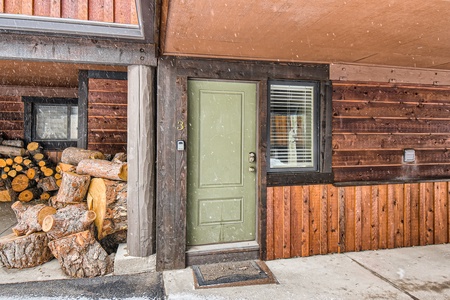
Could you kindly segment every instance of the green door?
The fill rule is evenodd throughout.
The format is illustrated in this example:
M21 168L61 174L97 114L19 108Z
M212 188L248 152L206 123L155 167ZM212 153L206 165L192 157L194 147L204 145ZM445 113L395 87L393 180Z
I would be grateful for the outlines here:
M234 242L255 240L256 224L256 164L254 154L256 150L256 84L247 83L190 80L188 86L189 97L188 112L189 117L188 138L188 183L187 192L188 196L187 205L187 245L199 245Z

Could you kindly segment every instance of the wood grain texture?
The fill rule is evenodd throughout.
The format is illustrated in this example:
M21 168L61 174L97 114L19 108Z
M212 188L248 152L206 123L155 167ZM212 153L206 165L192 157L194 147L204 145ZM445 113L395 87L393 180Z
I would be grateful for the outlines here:
M338 82L333 85L333 116L332 127L333 168L336 182L369 181L397 181L418 179L446 178L450 173L450 169L447 164L450 158L447 150L450 145L450 132L448 111L450 110L450 89L442 87L411 85L366 84L354 82L342 83ZM404 149L414 149L416 153L416 160L412 163L404 163L403 158Z
M134 0L45 0L0 0L0 13L21 14L36 16L63 18L94 21L105 22L115 22L125 24L138 24L138 19L136 5Z
M432 182L336 187L332 185L322 185L279 187L267 187L267 214L270 220L267 224L267 259L286 258L287 252L285 246L289 245L290 257L306 256L331 253L406 247L418 245L441 244L448 243L449 231L449 198L450 188L448 180ZM286 227L288 218L290 227ZM288 206L287 197L291 198Z

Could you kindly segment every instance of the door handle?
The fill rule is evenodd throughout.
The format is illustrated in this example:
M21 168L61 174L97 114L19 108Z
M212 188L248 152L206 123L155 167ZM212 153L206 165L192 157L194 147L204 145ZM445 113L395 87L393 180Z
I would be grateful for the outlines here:
M256 172L256 168L254 167L249 167L249 172Z

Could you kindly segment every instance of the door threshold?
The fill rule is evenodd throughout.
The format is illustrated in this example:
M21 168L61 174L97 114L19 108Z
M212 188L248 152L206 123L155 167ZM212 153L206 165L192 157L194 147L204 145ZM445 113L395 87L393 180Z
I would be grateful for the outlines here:
M259 259L259 253L260 245L255 241L247 241L245 242L229 243L221 244L194 246L189 247L186 252L186 261L188 266L195 265L223 262L250 260Z

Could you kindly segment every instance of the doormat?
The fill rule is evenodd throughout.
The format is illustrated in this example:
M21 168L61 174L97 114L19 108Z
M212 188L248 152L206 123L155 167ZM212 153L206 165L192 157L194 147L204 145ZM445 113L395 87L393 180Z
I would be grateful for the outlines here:
M203 265L196 265L192 266L194 275L195 289L240 286L262 284L268 284L277 283L277 282L272 273L264 262L260 261L243 261L239 262L232 262Z

